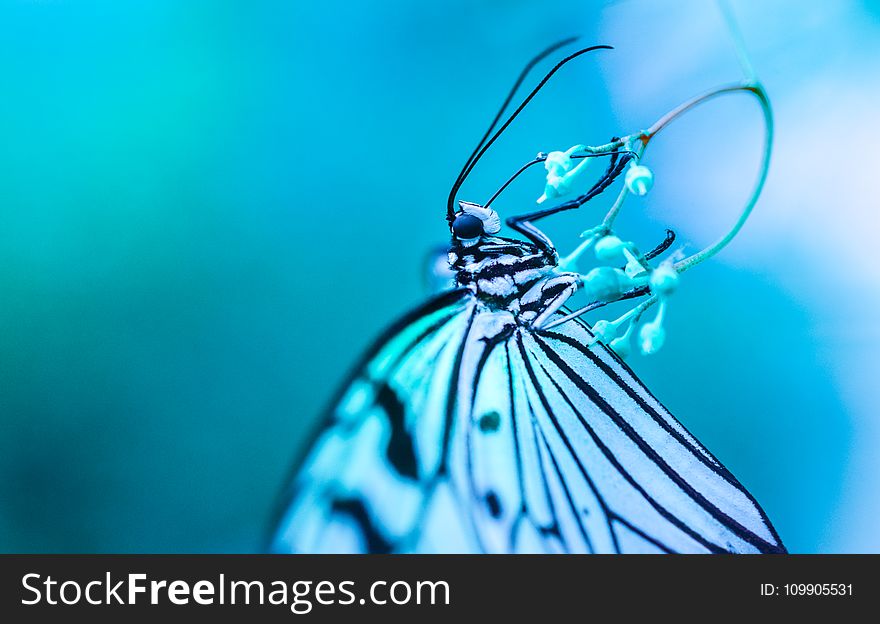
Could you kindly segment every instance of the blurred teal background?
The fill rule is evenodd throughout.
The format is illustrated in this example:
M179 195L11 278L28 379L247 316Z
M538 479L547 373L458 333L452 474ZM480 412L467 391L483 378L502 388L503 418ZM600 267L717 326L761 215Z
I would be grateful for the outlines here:
M444 201L448 188L524 61L553 41L578 32L584 44L609 43L617 50L591 55L554 80L479 166L462 196L479 202L534 152L603 141L648 125L667 109L699 91L741 76L720 12L708 1L554 3L492 0L435 2L125 1L1 0L0 22L0 551L143 552L253 551L258 548L289 463L348 367L383 326L426 297L421 270L427 249L445 240ZM880 269L874 254L879 223L874 145L880 137L880 8L876 2L734 2L753 61L773 100L779 130L767 191L740 237L716 259L687 275L670 309L667 346L658 355L631 361L655 394L751 489L793 552L880 552L880 416L878 406ZM648 248L671 225L694 250L726 229L753 182L761 138L760 114L748 98L731 98L698 110L653 142L644 161L656 170L655 191L629 204L619 229ZM559 249L569 250L602 211L595 206L559 219L549 229ZM543 188L536 171L494 205L505 216L527 210Z

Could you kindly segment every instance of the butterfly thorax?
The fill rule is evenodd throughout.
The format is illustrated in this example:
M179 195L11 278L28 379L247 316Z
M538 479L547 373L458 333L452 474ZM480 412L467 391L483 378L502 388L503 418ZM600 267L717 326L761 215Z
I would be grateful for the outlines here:
M491 308L502 309L518 309L519 300L529 288L552 272L557 265L558 257L554 251L545 251L531 243L519 240L493 236L482 236L478 242L472 245L465 245L455 240L449 252L449 263L455 274L456 283L473 291L480 300Z

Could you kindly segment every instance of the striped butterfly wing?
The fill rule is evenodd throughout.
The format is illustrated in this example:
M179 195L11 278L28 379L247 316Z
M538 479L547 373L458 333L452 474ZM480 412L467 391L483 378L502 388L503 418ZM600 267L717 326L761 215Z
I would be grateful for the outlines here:
M785 552L775 532L752 496L660 404L625 365L602 344L593 344L588 327L576 321L536 334L517 326L510 312L490 312L465 291L453 291L427 304L401 321L376 344L354 374L294 480L272 547L280 552Z
M547 332L533 333L517 328L502 343L488 346L475 358L474 389L462 421L471 423L456 436L464 461L457 463L456 483L471 498L475 533L481 549L495 552L696 553L734 552L739 553L784 552L783 546L762 510L744 487L669 414L616 355L599 343L589 346L593 339L586 325L574 321Z
M358 366L290 484L271 548L280 552L383 552L432 548L467 551L474 547L451 522L460 522L464 517L440 475L448 444L444 436L449 427L464 344L474 316L476 301L468 291L458 290L444 294L411 313L385 333ZM427 536L436 531L433 547Z

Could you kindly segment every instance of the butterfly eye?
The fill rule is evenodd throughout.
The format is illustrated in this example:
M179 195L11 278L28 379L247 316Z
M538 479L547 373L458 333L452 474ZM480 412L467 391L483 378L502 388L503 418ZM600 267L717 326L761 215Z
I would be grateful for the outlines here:
M468 214L462 214L456 217L452 225L452 233L459 239L464 240L468 240L476 238L483 234L483 224L482 220L475 216Z

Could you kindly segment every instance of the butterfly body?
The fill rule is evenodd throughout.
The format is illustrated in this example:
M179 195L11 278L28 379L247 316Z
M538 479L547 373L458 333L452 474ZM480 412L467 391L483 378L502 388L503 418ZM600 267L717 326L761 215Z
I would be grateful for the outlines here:
M505 310L513 314L515 320L524 324L530 324L547 305L559 296L560 288L545 288L561 275L558 266L558 255L553 247L543 248L531 243L514 239L491 236L484 236L475 244L466 246L454 241L449 253L450 265L455 272L456 284L471 291L478 300L490 310ZM561 279L567 282L578 279L572 273Z
M271 548L283 552L511 552L664 553L785 552L777 534L751 495L654 397L627 366L578 318L545 331L564 316L564 304L581 282L581 275L560 270L556 248L533 223L559 209L509 219L507 224L530 240L506 239L486 230L496 217L489 209L482 211L483 233L464 239L454 234L448 257L458 286L409 314L382 336L354 370L290 485ZM622 169L611 162L608 176Z
M598 147L579 146L552 160L544 154L525 166L546 161L563 181L583 167L571 167L569 157L609 156L606 171L587 192L570 201L505 221L522 239L500 237L501 220L490 205L509 181L484 205L454 201L456 193L478 159L561 65L602 45L575 52L557 65L493 136L489 136L525 73L459 176L447 201L447 218L452 240L448 256L456 285L400 319L378 339L354 368L287 486L270 548L278 552L784 553L786 549L752 495L666 409L606 343L609 334L594 329L579 317L588 307L570 314L564 305L580 287L588 293L597 280L565 269L592 241L585 241L561 264L556 248L534 222L566 210L575 210L607 188L643 150L650 135L643 131ZM625 246L626 268L600 272L626 284L630 291L601 288L605 303L647 294L661 292L648 261L671 245L674 235L648 254L638 256L634 246ZM594 233L621 248L622 242L611 236L607 219ZM545 198L565 191L558 183Z

